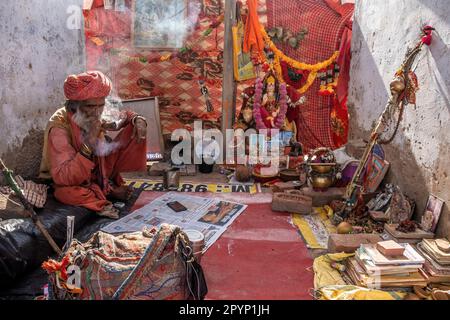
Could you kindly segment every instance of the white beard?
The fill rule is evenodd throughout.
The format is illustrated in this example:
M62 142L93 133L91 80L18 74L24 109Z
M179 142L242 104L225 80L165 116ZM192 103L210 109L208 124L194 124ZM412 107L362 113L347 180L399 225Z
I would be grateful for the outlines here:
M72 116L72 120L76 125L80 127L83 132L82 136L83 140L86 134L87 135L91 129L92 125L92 122L97 120L95 117L88 117L81 111L77 110ZM93 151L95 155L100 156L106 156L117 150L120 146L119 142L115 142L109 143L103 139L98 139ZM102 115L98 117L98 120L101 120L104 118L102 113Z
M72 119L83 131L88 132L91 128L92 122L96 120L98 119L96 119L91 117L87 117L82 111L78 110L73 114ZM99 117L98 120L101 120L101 117Z

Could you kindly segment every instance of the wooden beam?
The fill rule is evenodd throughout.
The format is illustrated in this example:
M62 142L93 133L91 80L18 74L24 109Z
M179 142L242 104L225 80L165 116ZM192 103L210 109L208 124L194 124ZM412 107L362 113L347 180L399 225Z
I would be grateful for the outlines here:
M226 129L232 128L235 120L236 106L236 83L234 78L233 55L232 27L236 21L236 0L225 0L224 26L225 26L224 38L223 69L222 105L221 129L224 134Z

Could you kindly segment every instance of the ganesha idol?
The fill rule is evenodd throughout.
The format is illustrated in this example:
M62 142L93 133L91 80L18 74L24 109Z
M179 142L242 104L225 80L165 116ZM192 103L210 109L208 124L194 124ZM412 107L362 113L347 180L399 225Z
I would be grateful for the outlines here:
M268 72L263 79L257 79L255 85L247 88L242 92L243 103L234 129L240 128L246 130L251 128L256 129L279 129L282 131L292 132L293 140L296 141L297 133L297 128L296 123L299 113L298 107L305 102L305 97L302 97L296 90L291 87L287 87L278 81L272 72Z

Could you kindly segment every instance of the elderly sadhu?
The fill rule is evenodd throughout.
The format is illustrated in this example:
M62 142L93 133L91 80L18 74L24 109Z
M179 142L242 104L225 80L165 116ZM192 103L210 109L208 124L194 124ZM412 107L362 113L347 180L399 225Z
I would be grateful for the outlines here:
M44 137L43 159L41 164L40 177L52 179L55 187L55 198L63 203L87 208L96 212L100 215L118 219L118 211L110 201L114 199L125 201L129 199L131 194L131 189L126 187L120 173L125 172L146 170L146 122L144 118L131 111L121 111L121 122L108 122L103 118L106 98L110 93L112 85L110 80L102 73L98 71L90 71L76 75L70 75L64 82L64 92L67 99L65 106L56 111L49 120ZM113 140L107 134L107 130L121 130Z

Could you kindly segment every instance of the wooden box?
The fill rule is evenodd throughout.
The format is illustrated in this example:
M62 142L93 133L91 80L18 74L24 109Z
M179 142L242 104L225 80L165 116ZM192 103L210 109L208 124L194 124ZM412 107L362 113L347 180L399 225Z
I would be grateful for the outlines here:
M312 199L311 197L296 193L274 193L272 203L272 210L277 211L294 213L305 214L310 214L312 211Z

